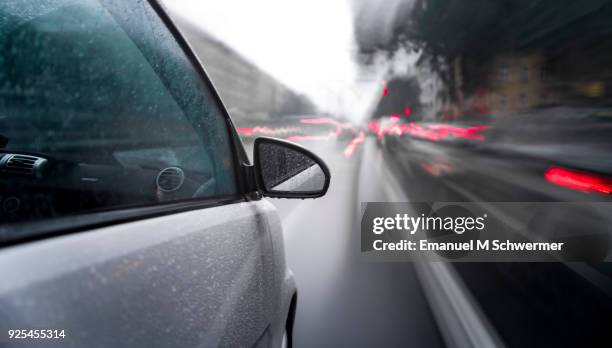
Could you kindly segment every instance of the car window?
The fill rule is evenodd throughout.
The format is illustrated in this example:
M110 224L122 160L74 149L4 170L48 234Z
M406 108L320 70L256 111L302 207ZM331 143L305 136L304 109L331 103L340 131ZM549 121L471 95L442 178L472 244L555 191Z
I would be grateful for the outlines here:
M158 16L146 1L66 0L9 0L0 3L0 218L6 231L6 224L51 218L95 211L192 199L230 196L236 193L232 154L226 122L206 85Z

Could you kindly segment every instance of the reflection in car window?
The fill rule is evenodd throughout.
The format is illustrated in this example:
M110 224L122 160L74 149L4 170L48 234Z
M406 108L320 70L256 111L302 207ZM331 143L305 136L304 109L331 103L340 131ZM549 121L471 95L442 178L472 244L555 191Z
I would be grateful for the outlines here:
M206 86L152 8L143 1L49 0L19 0L0 3L0 183L0 222L5 223L35 220L97 210L195 198L227 196L235 193L231 151L226 125Z

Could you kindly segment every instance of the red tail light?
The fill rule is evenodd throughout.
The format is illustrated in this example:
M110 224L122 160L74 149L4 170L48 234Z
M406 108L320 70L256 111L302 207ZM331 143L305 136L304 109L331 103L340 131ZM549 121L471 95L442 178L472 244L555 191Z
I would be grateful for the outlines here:
M589 193L595 193L608 194L612 193L612 179L588 173L570 170L558 167L550 167L544 175L545 179L551 183L578 191Z

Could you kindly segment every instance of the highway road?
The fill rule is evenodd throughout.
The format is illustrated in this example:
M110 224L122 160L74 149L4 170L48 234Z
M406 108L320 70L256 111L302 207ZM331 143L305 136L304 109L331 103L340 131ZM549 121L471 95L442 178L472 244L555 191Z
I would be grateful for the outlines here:
M415 159L403 158L410 155L419 158L441 158L437 156L421 156L412 146L388 151L377 145L374 138L368 137L351 157L343 155L345 143L334 141L306 141L302 144L321 156L331 168L332 180L329 193L322 199L301 201L273 199L283 222L287 258L298 284L298 309L294 332L295 347L377 346L381 347L426 346L528 346L535 347L553 343L558 346L567 346L609 338L610 334L606 328L612 325L612 282L607 275L611 272L607 264L565 263L412 263L376 263L360 258L360 202L393 201L415 201L422 197L461 201L473 199L457 193L478 194L496 185L496 192L513 190L512 183L502 186L483 176L478 186L469 186L473 180L455 180L455 186L464 190L449 190L449 181L443 177L432 176L409 164ZM476 174L480 167L465 164ZM473 156L468 160L482 163L483 159Z

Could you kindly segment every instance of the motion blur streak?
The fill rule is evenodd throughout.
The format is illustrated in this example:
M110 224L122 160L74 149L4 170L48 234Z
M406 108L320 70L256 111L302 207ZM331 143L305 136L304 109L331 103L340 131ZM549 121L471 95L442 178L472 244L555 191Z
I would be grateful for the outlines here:
M302 119L300 121L301 123L306 124L328 124L336 127L335 132L335 136L340 136L343 130L343 129L347 129L351 127L351 123L341 123L336 120L333 119L328 117L323 117L325 118Z
M367 126L368 130L372 132L373 133L378 134L380 127L380 123L377 121L370 121Z
M433 176L438 177L443 175L453 173L453 166L443 159L438 159L431 163L426 163L422 164L422 167L425 171Z
M552 167L547 170L544 176L548 181L554 184L579 191L583 192L609 194L612 192L612 179L610 179L582 172L570 170L558 167Z
M267 135L274 135L294 133L300 130L295 127L282 127L278 128L258 127L245 127L243 128L237 128L238 134L245 136L250 136L258 134Z
M407 133L415 137L435 141L446 139L451 137L482 141L485 139L484 135L477 133L490 127L489 126L481 125L463 128L444 124L437 124L423 125L412 123L408 124L396 124L383 128L379 128L377 133L380 137L386 134L397 135L401 136Z
M499 333L503 347L562 347L611 346L612 328L612 210L609 206L612 188L612 0L555 1L549 0L350 0L346 1L300 0L227 1L167 0L171 4L194 3L192 10L183 11L239 52L234 54L203 34L192 37L235 124L245 129L238 130L249 150L257 136L270 135L302 143L327 161L333 178L328 196L313 202L275 200L287 232L287 254L299 285L295 338L295 347L372 347L494 346L457 339L457 331L475 337L474 320L464 313L482 311L487 330ZM458 276L445 278L438 297L414 276L415 264L362 262L356 232L362 202L399 201L412 202L474 202L505 223L529 231L518 238L558 238L599 246L598 252L584 249L589 263L455 263L445 266ZM463 283L473 300L461 307L447 289L461 288ZM497 209L493 202L518 202L517 209ZM442 304L458 309L454 315L440 309ZM197 7L202 16L193 16Z
M305 135L303 136L299 135L296 135L288 137L287 136L286 140L294 142L309 141L326 141L330 140L332 136L331 135L323 136L313 136Z
M364 132L360 132L359 136L353 139L347 146L344 151L344 156L348 157L352 156L359 145L360 144L365 140L365 136Z
M331 118L326 117L324 118L317 118L301 119L300 121L301 123L310 124L331 124L338 127L342 127L344 125L339 122Z
M489 126L483 125L478 125L464 128L460 127L453 126L446 124L434 124L427 127L431 129L440 132L441 136L445 138L451 135L458 138L462 138L472 140L484 140L484 135L477 133L484 130L489 129Z

